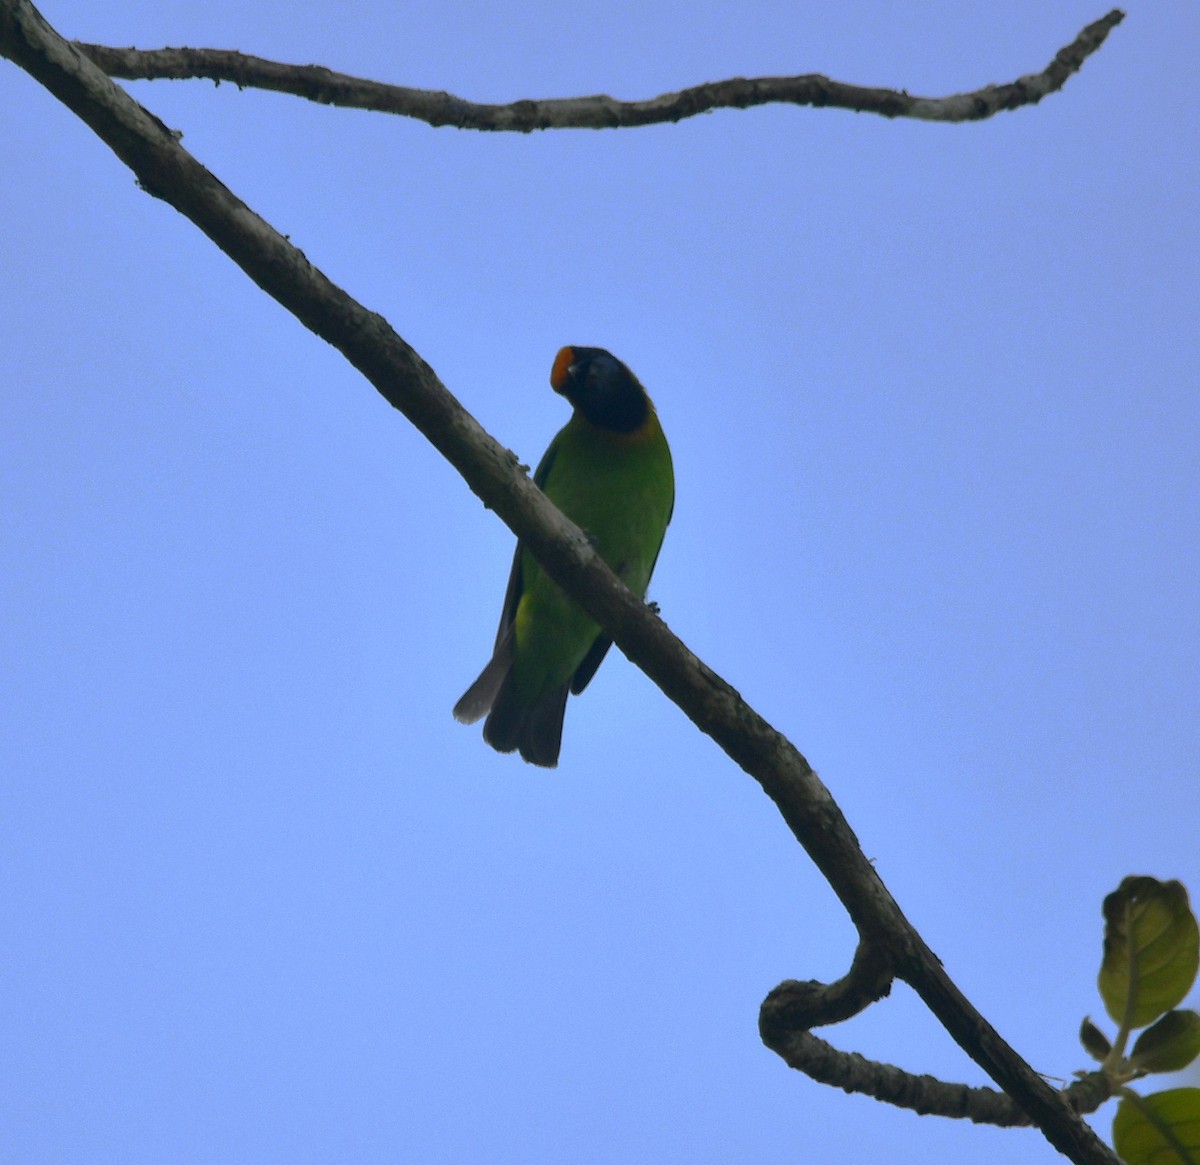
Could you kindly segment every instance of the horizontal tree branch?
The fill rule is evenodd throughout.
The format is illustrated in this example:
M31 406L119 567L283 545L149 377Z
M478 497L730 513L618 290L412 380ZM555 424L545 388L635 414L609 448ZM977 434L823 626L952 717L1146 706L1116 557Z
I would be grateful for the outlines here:
M778 1036L770 1045L788 1065L820 1083L926 1115L969 1120L998 1127L1028 1127L1033 1122L1009 1095L990 1088L947 1082L925 1074L918 1075L889 1064L871 1060L858 1053L841 1051L805 1029ZM1091 1113L1113 1096L1113 1090L1101 1073L1092 1073L1070 1085L1062 1094L1066 1103L1079 1113Z
M444 387L428 364L378 315L361 306L308 262L307 257L254 213L180 146L174 134L109 80L86 56L56 33L27 0L0 0L0 52L21 66L78 115L134 171L144 189L184 213L261 287L311 330L339 350L452 463L473 490L523 540L557 583L608 631L621 650L763 787L849 912L865 942L910 983L960 1045L1013 1098L1063 1154L1082 1165L1119 1165L1116 1157L1063 1100L1010 1048L961 994L885 888L831 796L798 750L743 701L735 690L685 648L653 611L615 578L583 533L561 514L520 469L516 457L491 438Z
M760 1008L760 1033L764 1043L792 1067L820 1083L915 1111L919 1114L969 1120L999 1127L1027 1127L1034 1122L1007 1094L993 1089L943 1081L927 1074L920 1075L837 1048L811 1033L810 1028L842 1022L890 993L891 971L884 952L862 941L847 975L833 983L787 980L771 991ZM1092 1072L1061 1092L1062 1097L1078 1113L1092 1113L1114 1095L1112 1085L1102 1072Z
M1073 42L1059 50L1045 70L1004 84L938 98L913 96L905 91L848 84L817 74L782 77L736 78L701 85L639 101L621 101L606 95L567 98L525 99L506 104L474 103L441 91L415 89L358 78L313 65L289 65L233 51L187 47L144 50L78 43L77 47L110 76L126 79L176 79L201 78L287 93L320 103L383 112L414 118L432 125L478 130L528 132L542 129L631 127L677 121L716 109L753 107L773 103L836 108L885 116L954 123L985 119L1003 111L1033 104L1061 88L1125 16L1116 8L1083 29Z

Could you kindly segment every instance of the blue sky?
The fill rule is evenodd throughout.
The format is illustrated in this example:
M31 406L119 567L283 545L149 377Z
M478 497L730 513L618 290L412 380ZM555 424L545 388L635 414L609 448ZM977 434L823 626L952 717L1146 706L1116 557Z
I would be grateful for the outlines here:
M779 979L837 977L855 939L840 907L758 789L616 652L567 714L561 768L547 773L493 753L449 709L488 657L513 539L400 415L167 206L148 197L89 130L7 61L0 68L0 441L0 769L0 1162L707 1162L1057 1160L1039 1134L958 1126L819 1088L760 1046L756 1008ZM1087 1065L1074 1035L1085 1012L1099 1018L1100 899L1131 871L1181 879L1200 895L1200 546L1200 254L1194 4L1140 5L1060 95L982 124L946 127L779 106L618 133L471 134L197 81L129 86L226 184L416 347L486 428L532 465L567 414L546 380L560 344L601 344L631 364L655 399L675 456L679 499L651 593L675 632L800 746L833 791L886 882L961 987L1038 1070L1059 1078ZM811 72L938 96L1037 71L1105 7L1067 3L627 4L175 4L64 0L42 10L64 35L114 44L220 46L490 101L598 92L636 98L724 76ZM839 1046L970 1084L983 1078L903 987L863 1017L824 1033Z

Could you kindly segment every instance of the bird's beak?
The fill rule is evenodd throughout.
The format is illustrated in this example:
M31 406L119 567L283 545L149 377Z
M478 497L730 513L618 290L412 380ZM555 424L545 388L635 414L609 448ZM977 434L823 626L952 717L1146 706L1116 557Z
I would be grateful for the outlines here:
M550 382L554 390L563 395L572 381L577 367L574 350L571 346L566 346L559 350L553 364L550 377Z

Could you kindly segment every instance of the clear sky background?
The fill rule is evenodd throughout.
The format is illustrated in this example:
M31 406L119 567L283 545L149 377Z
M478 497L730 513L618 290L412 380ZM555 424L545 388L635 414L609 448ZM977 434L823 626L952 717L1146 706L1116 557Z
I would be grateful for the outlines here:
M449 711L489 655L513 540L415 431L338 356L265 296L179 214L148 196L88 129L13 65L0 62L0 929L0 1163L789 1162L1048 1162L1059 1158L1036 1132L982 1129L900 1111L814 1085L761 1046L758 1003L783 978L835 978L847 968L855 936L842 910L759 789L616 651L568 712L561 768L549 773L492 752ZM130 85L196 156L351 294L387 317L489 430L532 465L568 414L546 379L560 344L605 345L638 372L655 399L675 455L679 500L651 592L673 629L800 747L830 786L886 882L965 992L1037 1069L1059 1079L1088 1064L1075 1035L1085 1012L1099 1019L1100 900L1129 872L1181 878L1200 898L1200 395L1200 92L1195 84L1196 4L1140 4L1060 95L978 125L935 125L777 106L633 131L479 135L199 81ZM43 12L65 35L113 44L218 46L491 101L604 92L631 98L731 76L808 72L939 96L1037 71L1106 7L1102 1L600 4L54 0ZM969 1084L985 1079L903 987L860 1019L822 1033L845 1048Z

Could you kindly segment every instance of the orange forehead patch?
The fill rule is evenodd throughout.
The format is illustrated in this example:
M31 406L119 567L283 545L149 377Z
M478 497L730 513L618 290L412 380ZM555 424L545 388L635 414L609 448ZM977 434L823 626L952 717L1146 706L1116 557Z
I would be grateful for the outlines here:
M554 360L550 376L550 382L555 391L562 392L567 385L569 368L575 361L574 351L572 347L567 346L560 349Z

